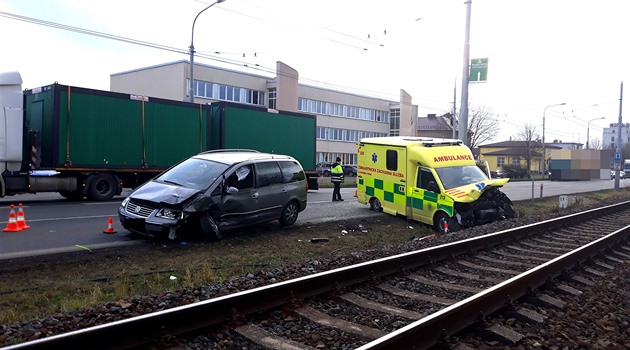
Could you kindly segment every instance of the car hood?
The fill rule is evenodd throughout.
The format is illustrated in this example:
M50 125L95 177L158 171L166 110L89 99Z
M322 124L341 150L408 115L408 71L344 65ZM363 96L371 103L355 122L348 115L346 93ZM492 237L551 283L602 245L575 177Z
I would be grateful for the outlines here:
M486 180L472 184L467 185L446 190L445 193L452 198L455 202L470 203L475 201L480 198L483 193L490 187L501 187L505 185L509 180L509 178L504 178L500 179L492 179Z
M173 206L181 205L183 203L200 192L199 190L185 187L152 181L150 181L141 186L130 194L131 199L136 199L142 201L166 204Z

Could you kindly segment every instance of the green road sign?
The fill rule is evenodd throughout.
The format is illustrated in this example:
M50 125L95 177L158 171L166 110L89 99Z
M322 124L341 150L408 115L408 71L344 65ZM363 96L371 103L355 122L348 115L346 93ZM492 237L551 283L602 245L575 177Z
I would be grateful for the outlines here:
M471 59L469 79L469 83L475 83L486 82L487 80L488 62L488 58L479 58L477 59Z

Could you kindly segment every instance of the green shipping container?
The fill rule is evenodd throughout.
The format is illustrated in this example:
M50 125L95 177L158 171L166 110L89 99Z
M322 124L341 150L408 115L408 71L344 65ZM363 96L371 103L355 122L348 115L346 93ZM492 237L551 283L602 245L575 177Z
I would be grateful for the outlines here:
M208 144L208 110L204 105L119 93L53 84L41 88L25 91L24 98L26 128L25 133L25 159L29 159L33 169L94 169L155 170L164 169L182 160L207 149Z
M224 102L218 102L210 104L211 114L211 149L252 149L263 152L289 155L298 160L306 171L314 171L316 160L316 116L310 114L281 111L277 113L268 111L264 108Z

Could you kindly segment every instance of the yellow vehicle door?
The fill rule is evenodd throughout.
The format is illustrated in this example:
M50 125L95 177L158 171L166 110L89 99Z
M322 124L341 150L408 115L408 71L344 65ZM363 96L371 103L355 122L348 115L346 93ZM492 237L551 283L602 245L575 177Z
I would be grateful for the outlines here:
M441 195L433 172L429 168L418 167L415 180L412 186L409 186L409 195L411 203L410 203L412 215L411 219L431 225L433 224L433 216L438 206L438 199Z

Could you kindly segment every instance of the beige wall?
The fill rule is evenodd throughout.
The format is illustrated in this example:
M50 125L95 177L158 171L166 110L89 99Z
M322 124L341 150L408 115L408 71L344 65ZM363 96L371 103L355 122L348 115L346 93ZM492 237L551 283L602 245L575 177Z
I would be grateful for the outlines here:
M277 64L277 75L276 79L277 83L276 87L277 91L277 109L281 110L297 112L298 102L298 72L294 69L283 63L278 61Z
M186 85L188 64L184 61L177 63L157 66L125 72L110 75L110 90L114 92L121 92L182 101L186 99L187 86Z
M406 91L401 89L400 92L400 136L415 136L417 128L417 109L412 104L412 98Z

